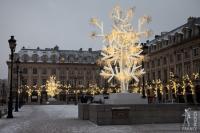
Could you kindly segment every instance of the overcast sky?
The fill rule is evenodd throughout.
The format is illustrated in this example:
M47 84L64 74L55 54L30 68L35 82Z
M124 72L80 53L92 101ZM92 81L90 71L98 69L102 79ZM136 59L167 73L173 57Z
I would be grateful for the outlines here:
M30 48L35 48L38 46L41 48L51 48L57 45L62 49L73 49L77 50L80 48L87 49L90 47L95 50L101 49L102 45L101 40L90 39L90 33L96 29L88 23L91 17L97 17L104 21L105 29L110 30L111 23L109 15L110 12L115 5L120 5L124 9L131 7L136 7L136 14L133 20L133 24L135 25L139 16L148 15L152 17L152 22L148 27L153 30L154 34L160 34L161 31L169 31L185 23L189 16L193 16L200 17L200 0L0 0L0 73L0 78L7 78L7 68L6 61L8 60L8 56L10 52L8 44L8 40L12 34L14 35L17 41L17 47L16 51L18 51L24 46Z

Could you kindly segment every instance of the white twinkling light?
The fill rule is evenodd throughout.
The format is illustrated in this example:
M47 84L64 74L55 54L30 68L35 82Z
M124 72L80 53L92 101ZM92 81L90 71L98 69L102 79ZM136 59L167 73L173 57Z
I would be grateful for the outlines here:
M101 60L103 63L104 67L102 71L101 70L101 75L106 78L108 78L108 82L109 82L114 78L121 82L121 92L127 92L128 90L128 85L130 80L133 79L137 82L139 82L139 81L138 77L143 74L145 73L140 64L144 57L141 55L142 51L142 46L140 43L140 38L143 36L147 37L151 34L151 30L143 30L143 27L145 23L149 23L152 19L150 17L146 16L141 17L138 21L138 30L134 29L134 28L131 23L131 20L134 14L134 8L129 8L126 14L124 14L119 6L116 6L111 13L111 17L113 21L112 29L110 33L105 34L103 28L103 22L99 21L98 19L92 18L90 22L98 28L100 29L100 33L92 32L92 37L102 37L103 39L103 43L105 43L105 45L102 50L101 55L103 56Z

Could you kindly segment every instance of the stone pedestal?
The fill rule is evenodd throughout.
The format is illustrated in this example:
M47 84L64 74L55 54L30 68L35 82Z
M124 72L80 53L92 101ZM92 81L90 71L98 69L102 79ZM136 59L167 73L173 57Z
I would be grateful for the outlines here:
M109 95L109 99L107 99L105 100L105 104L148 104L147 98L143 99L142 97L143 96L137 93L113 93Z

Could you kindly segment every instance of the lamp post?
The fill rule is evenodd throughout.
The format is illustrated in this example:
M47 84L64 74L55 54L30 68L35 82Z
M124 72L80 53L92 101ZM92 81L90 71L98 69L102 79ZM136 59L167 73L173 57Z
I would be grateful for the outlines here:
M144 82L145 78L144 80L144 74L142 77L142 98L146 98L145 91L145 86ZM144 68L144 61L142 59L142 68Z
M77 89L76 85L77 77L74 78L75 82L75 95L76 101L75 99L75 104L76 106L78 102Z
M16 98L15 102L16 100L15 107L15 112L18 112L19 104L19 96L18 92L19 88L19 65L20 63L19 58L18 58L15 63L16 63L17 71L17 81L16 94Z
M12 74L13 70L13 58L16 45L16 39L15 41L14 36L11 36L11 37L8 41L11 52L11 56L10 57L11 61L10 74L10 90L9 94L8 109L8 113L7 118L13 118L13 114L12 112L13 106L12 108L13 104L13 100L12 89L12 80L13 72Z
M22 71L20 69L19 74L19 83L20 89L19 102L19 108L23 107L22 106L23 96L21 95L23 95L22 82Z

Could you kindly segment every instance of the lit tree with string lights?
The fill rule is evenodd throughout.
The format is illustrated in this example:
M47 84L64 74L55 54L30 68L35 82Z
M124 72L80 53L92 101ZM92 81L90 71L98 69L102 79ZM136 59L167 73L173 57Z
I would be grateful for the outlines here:
M91 19L91 23L101 30L99 34L94 32L92 33L92 37L102 37L103 39L103 43L105 43L105 45L102 50L101 55L103 56L101 60L103 63L104 67L102 71L101 72L101 76L108 79L108 83L109 82L114 78L118 80L120 82L121 86L121 92L126 93L124 92L128 92L128 86L131 79L133 79L137 82L139 82L139 78L138 77L144 74L144 69L140 68L142 67L141 62L144 58L141 54L143 50L142 51L142 46L140 42L141 37L147 37L152 33L151 30L144 30L143 28L144 24L149 23L152 19L148 16L144 16L138 19L138 29L134 28L131 23L131 19L133 18L134 12L134 8L131 8L127 10L126 14L122 12L121 8L118 6L116 6L111 13L111 17L113 21L112 29L110 33L104 33L103 24L103 22L102 22L97 19L93 18Z
M46 90L48 95L52 98L54 96L59 93L60 89L59 91L60 83L59 81L56 81L56 77L54 76L50 76L49 80L47 80L46 85L47 90Z

